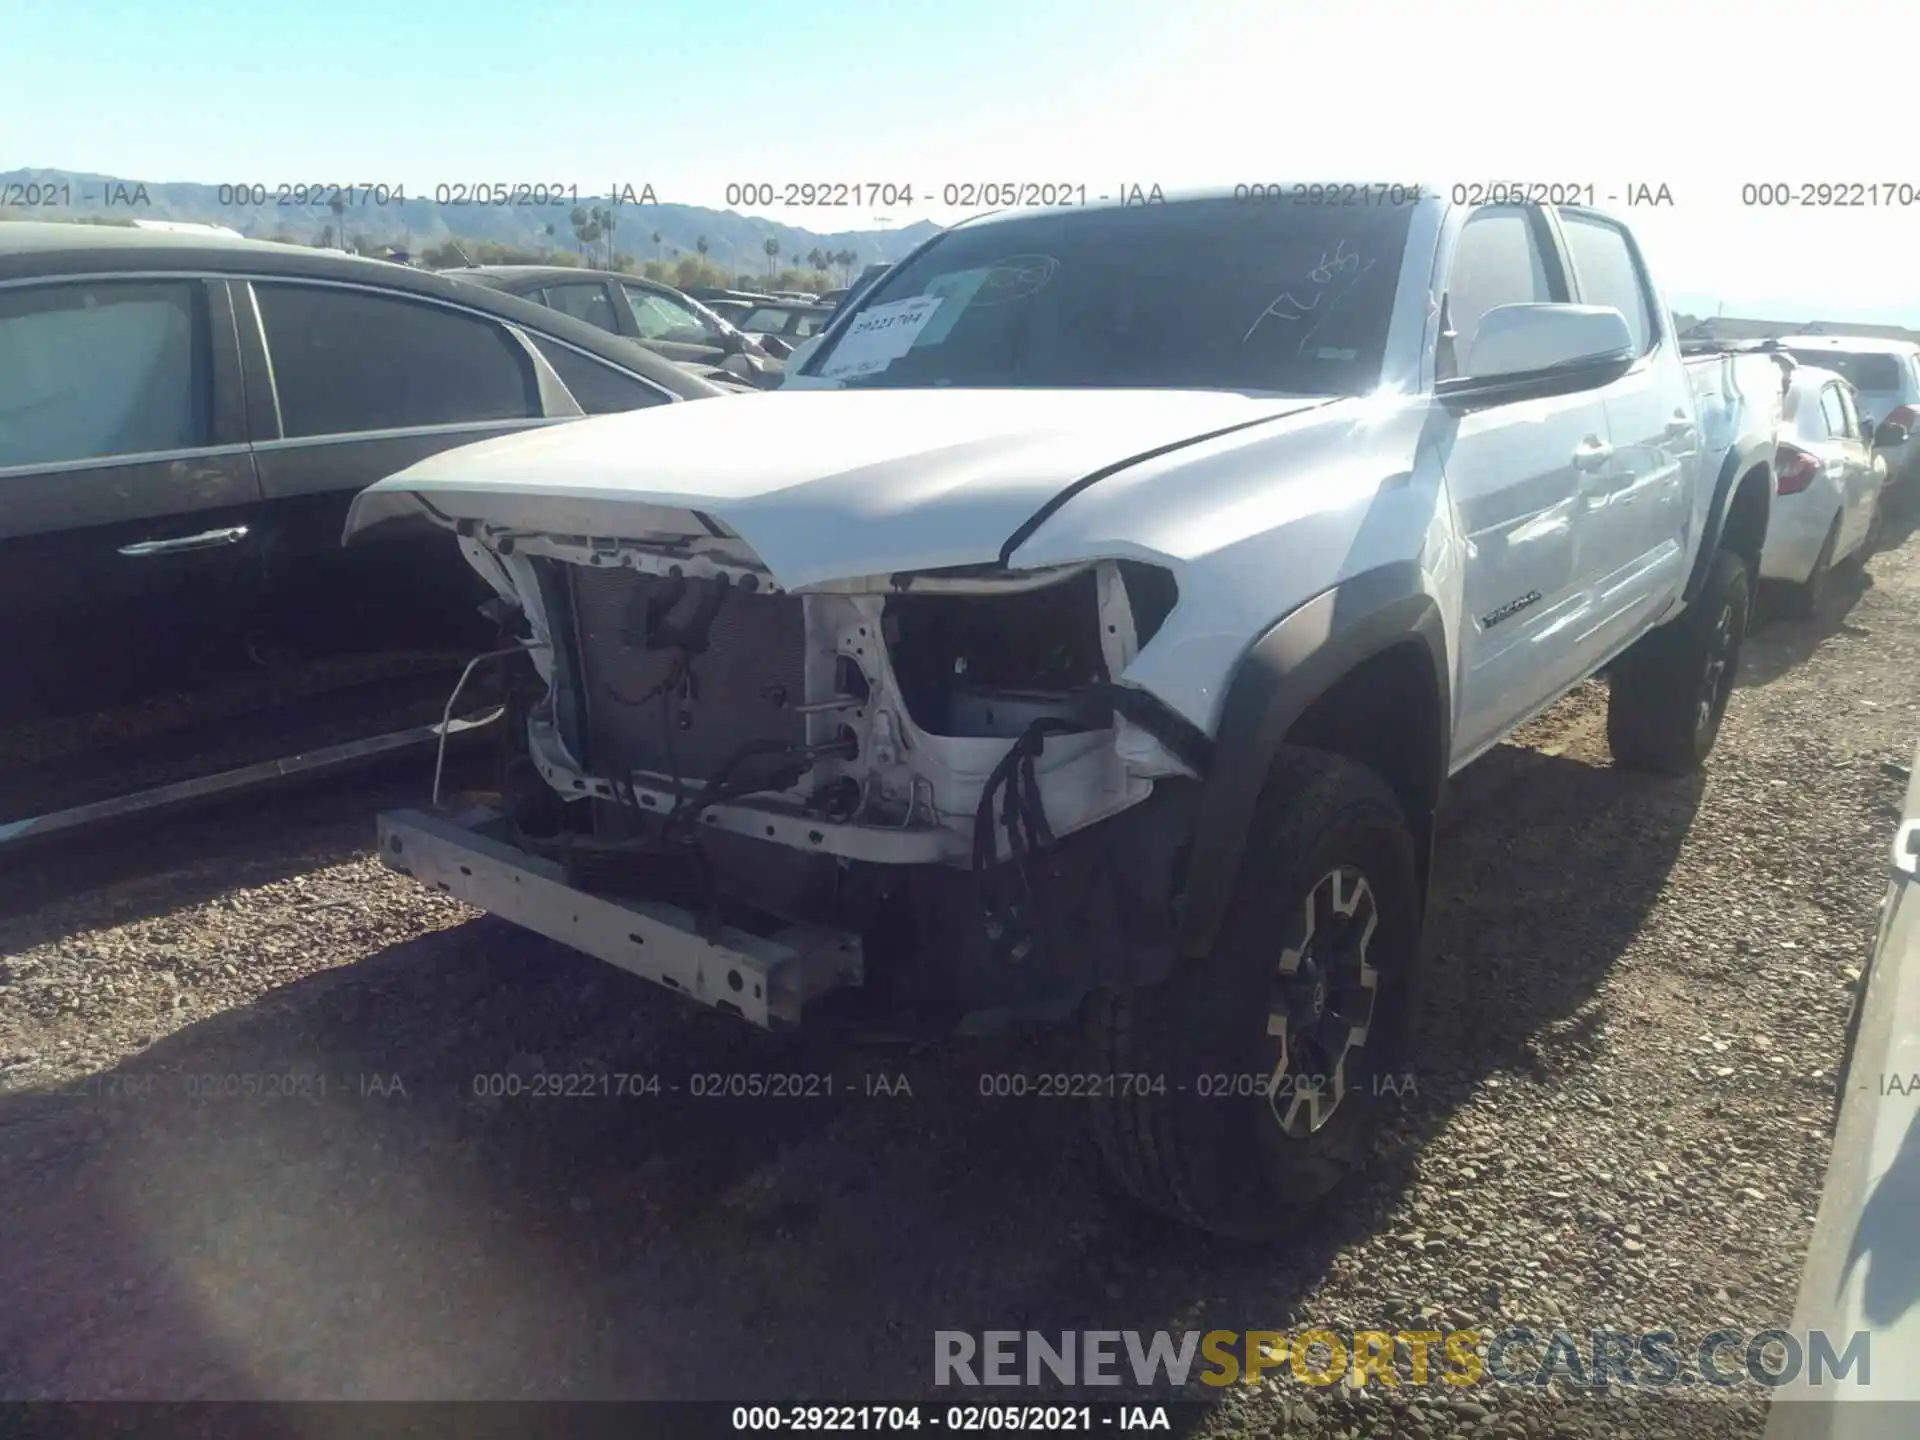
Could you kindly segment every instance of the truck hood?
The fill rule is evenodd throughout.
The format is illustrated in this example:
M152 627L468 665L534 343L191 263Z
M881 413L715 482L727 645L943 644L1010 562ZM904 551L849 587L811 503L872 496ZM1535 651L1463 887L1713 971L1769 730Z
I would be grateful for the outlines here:
M840 390L779 391L567 422L443 451L380 481L355 498L346 537L429 504L440 517L556 534L630 539L687 529L688 511L705 515L736 533L784 588L889 573L993 562L1014 532L1076 481L1177 446L1313 408L1326 400L1204 391L1086 390Z

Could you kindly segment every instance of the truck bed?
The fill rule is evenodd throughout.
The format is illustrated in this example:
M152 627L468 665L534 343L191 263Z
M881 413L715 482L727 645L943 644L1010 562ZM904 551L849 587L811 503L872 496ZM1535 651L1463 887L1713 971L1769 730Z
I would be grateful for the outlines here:
M1778 432L1790 365L1784 365L1769 352L1715 348L1698 354L1686 354L1683 364L1692 385L1700 416L1704 473L1712 477L1743 435Z

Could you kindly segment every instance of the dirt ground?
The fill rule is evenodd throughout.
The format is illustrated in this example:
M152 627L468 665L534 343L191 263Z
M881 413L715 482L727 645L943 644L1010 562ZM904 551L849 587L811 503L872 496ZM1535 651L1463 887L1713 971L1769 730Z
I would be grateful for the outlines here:
M931 1398L935 1330L1205 1329L1397 1324L1758 1330L1788 1321L1826 1161L1835 1063L1885 883L1885 853L1920 723L1920 538L1908 533L1812 623L1773 622L1754 637L1715 757L1696 781L1659 782L1616 772L1604 745L1604 689L1590 684L1457 780L1446 817L1415 1078L1374 1170L1291 1243L1266 1250L1196 1238L1138 1215L1103 1182L1074 1101L982 1097L982 1073L1062 1068L1064 1040L850 1051L758 1031L425 892L371 858L371 812L423 798L422 775L291 794L13 865L0 886L0 1398ZM1205 1423L1223 1433L1520 1435L1629 1433L1617 1415L1501 1389L1412 1404L1291 1386L1237 1386ZM699 1094L731 1073L831 1075L832 1097L749 1101ZM1673 1406L1665 1423L1686 1434L1758 1435L1764 1401ZM635 1093L589 1098L494 1094L550 1074L602 1074Z

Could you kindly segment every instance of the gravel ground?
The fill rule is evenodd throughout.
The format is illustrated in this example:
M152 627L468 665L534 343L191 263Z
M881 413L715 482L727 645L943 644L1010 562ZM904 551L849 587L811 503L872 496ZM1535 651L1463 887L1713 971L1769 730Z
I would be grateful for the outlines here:
M930 1398L934 1330L1542 1326L1754 1331L1788 1322L1826 1160L1834 1067L1884 884L1884 857L1920 715L1920 537L1908 537L1816 623L1776 622L1756 636L1714 760L1694 782L1655 782L1614 771L1604 743L1604 690L1589 685L1460 777L1447 814L1414 1079L1375 1169L1292 1244L1264 1250L1194 1238L1134 1213L1103 1184L1071 1101L981 1098L983 1071L1060 1068L1064 1042L1000 1041L921 1050L857 1049L756 1031L486 918L385 871L368 853L372 808L418 797L419 778L287 797L30 863L0 885L0 1398ZM1758 1392L1637 1408L1487 1386L1462 1399L1314 1389L1236 1385L1202 1423L1222 1433L1328 1435L1758 1435L1765 1412ZM831 1099L696 1099L700 1076L740 1072L832 1075ZM478 1090L543 1073L656 1077L657 1094L491 1098Z

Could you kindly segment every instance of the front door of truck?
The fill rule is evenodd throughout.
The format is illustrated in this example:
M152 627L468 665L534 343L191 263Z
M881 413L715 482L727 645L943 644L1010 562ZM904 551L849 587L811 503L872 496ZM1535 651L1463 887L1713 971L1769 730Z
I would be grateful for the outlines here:
M1443 428L1439 449L1464 546L1463 587L1455 762L1463 764L1564 689L1574 678L1591 613L1591 588L1581 552L1589 496L1603 477L1610 454L1605 410L1598 391L1519 401L1435 418ZM1471 339L1486 312L1500 305L1566 301L1568 284L1539 207L1500 206L1481 209L1462 227L1448 266L1436 379L1471 373Z

